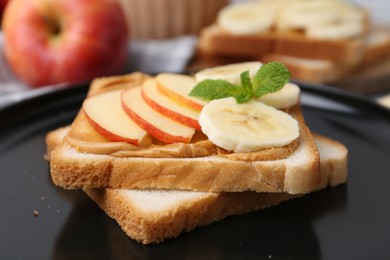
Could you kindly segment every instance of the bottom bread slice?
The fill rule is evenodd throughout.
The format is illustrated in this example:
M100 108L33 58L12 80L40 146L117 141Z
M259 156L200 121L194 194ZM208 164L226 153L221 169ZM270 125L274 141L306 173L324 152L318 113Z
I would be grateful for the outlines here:
M191 231L197 227L204 226L223 219L229 216L242 214L270 207L285 201L302 196L283 193L230 192L218 193L171 190L159 190L111 189L85 189L84 191L105 211L107 215L116 220L126 234L133 239L144 244L157 243L169 238L174 238L185 232ZM320 189L330 186L336 186L346 182L348 170L348 153L346 147L338 142L320 135L314 135L316 143L319 149L322 175Z
M138 190L112 189L108 188L106 189L86 189L84 190L90 198L94 200L112 219L116 220L124 232L131 238L141 243L145 244L158 243L164 240L177 237L184 232L189 232L197 227L204 226L223 219L229 216L242 214L276 205L282 202L303 195L293 195L286 193L231 192L217 193L173 190Z

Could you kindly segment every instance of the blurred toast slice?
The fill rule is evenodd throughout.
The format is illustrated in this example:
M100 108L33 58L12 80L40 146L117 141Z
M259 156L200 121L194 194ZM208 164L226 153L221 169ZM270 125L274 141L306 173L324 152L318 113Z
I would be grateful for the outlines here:
M327 40L303 37L301 33L297 32L274 32L272 31L259 34L247 35L235 35L227 32L215 25L212 25L202 30L200 35L198 47L201 52L219 56L254 58L270 54L283 55L309 59L321 59L344 64L350 66L356 65L362 60L365 47L365 37L358 37L349 39L335 40Z

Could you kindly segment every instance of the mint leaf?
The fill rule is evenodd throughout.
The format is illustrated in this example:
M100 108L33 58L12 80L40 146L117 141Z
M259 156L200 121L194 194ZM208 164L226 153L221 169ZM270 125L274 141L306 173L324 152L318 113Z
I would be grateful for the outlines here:
M252 84L249 75L249 71L245 71L240 74L241 84L242 85L241 92L238 96L235 97L238 104L239 103L244 103L250 100L253 96Z
M251 80L249 71L242 72L240 75L241 85L236 85L222 79L215 80L207 79L202 81L195 86L189 94L191 96L197 97L209 101L229 97L234 97L238 103L244 103L255 97L259 97L266 94L275 92L281 89L290 79L290 73L284 64L279 62L271 62L264 65L257 71L252 83Z
M266 94L275 92L281 89L290 79L290 73L284 64L280 62L271 62L262 66L256 74L253 80L253 89L255 97L259 97Z
M228 82L224 80L212 80L208 79L202 81L195 86L189 94L191 96L197 97L208 101L218 99L229 97L236 97L240 95L241 91L241 87Z

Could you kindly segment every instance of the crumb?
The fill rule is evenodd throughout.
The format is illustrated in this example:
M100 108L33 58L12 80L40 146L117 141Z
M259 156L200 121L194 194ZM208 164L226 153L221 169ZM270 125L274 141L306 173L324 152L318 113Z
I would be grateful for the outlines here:
M271 253L269 256L268 254L268 258L271 259L272 257Z
M34 217L38 217L39 212L35 209L34 209L33 213Z
M43 196L39 199L42 201L46 199L46 198L47 197Z

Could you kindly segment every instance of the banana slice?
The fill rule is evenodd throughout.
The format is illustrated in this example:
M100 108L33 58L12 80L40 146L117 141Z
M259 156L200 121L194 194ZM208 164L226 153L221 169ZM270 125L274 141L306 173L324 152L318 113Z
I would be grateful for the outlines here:
M309 1L294 1L286 5L286 7L282 9L278 16L277 25L278 30L299 30L306 29L307 26L311 24L321 24L332 23L338 19L338 12L334 9L334 5L333 1L315 0Z
M204 81L202 80L210 79L214 80L219 79L225 80L233 84L241 84L240 75L243 72L249 70L250 78L253 78L262 65L262 63L257 61L253 61L251 62L237 63L209 68L200 71L195 74L195 78L197 82Z
M272 9L266 8L260 3L256 2L249 2L247 3L231 4L222 9L219 13L217 17L217 22L220 27L233 34L239 35L252 34L264 32L270 30L273 24L275 15Z
M256 99L258 101L266 104L275 108L280 109L291 107L296 104L298 103L300 96L300 88L295 84L291 83L287 83L282 89L276 92L264 95Z
M296 0L291 2L281 9L276 20L276 28L279 30L303 30L309 36L313 38L330 39L335 39L346 38L358 35L362 33L364 28L363 23L365 16L363 10L344 1L336 0L313 0L309 1L305 0Z
M227 150L238 152L250 152L272 147L281 147L289 144L299 136L299 129L298 122L288 114L260 102L252 101L242 104L237 104L234 98L230 97L228 98L213 100L203 108L200 114L199 121L203 132L207 135L209 140L218 146Z

